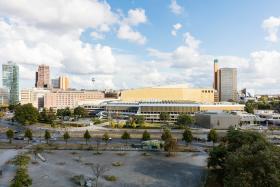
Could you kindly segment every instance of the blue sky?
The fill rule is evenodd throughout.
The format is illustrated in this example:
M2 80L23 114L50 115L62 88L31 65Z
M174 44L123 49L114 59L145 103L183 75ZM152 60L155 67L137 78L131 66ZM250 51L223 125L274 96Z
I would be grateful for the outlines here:
M11 59L20 65L20 88L30 88L34 86L34 76L37 66L42 63L50 65L52 78L65 74L71 78L71 86L76 88L121 89L148 86L172 84L186 84L192 87L212 87L212 63L214 58L218 58L222 67L238 67L238 89L245 88L253 89L258 93L278 93L280 89L277 69L280 69L280 47L279 43L280 17L280 1L276 0L147 0L123 0L119 1L111 0L104 1L98 0L77 0L65 1L61 0L53 1L43 0L39 1L33 0L5 0L0 2L0 52L1 64ZM96 82L93 86L91 82L91 77L95 77Z

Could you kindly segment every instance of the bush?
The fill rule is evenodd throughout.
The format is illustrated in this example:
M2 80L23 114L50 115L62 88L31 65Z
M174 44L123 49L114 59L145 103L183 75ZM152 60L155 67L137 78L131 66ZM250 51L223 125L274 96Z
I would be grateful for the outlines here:
M117 181L117 177L112 175L107 175L103 177L105 178L104 179L108 181L115 182L113 181Z
M112 162L112 166L118 167L123 165L123 163L118 161L116 162Z

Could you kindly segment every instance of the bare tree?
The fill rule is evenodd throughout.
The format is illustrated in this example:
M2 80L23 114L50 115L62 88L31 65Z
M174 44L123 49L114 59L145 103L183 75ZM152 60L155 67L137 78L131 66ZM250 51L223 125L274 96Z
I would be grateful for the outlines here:
M98 180L100 176L101 176L109 170L109 168L105 165L103 165L98 163L96 164L92 164L91 167L93 173L96 179L95 180L95 187L98 187Z

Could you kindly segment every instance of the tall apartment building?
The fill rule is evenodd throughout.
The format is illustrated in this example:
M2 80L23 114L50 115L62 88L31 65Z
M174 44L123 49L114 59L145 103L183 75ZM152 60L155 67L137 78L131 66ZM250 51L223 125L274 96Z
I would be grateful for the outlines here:
M237 69L235 68L219 68L217 59L215 59L214 62L214 82L213 87L216 91L217 89L217 94L216 98L220 98L217 100L222 101L237 101Z
M50 70L49 66L42 64L44 65L39 65L38 70L36 73L36 77L35 86L37 88L50 88Z
M52 88L57 89L65 90L69 89L69 82L70 82L68 77L64 76L60 76L59 78L53 79L52 80Z
M63 90L65 90L69 89L69 78L65 76L60 76L59 79L59 88Z
M19 103L19 69L18 65L10 61L6 64L3 64L2 67L2 81L3 87L7 89L9 94L9 104L10 104L14 105Z
M235 68L221 68L220 71L220 94L219 92L220 97L220 101L237 101L237 69Z

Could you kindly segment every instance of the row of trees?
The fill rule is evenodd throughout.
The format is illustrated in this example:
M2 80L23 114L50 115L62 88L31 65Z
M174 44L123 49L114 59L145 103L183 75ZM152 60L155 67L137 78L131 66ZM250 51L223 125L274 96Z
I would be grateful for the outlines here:
M210 169L212 178L216 178L215 182L216 182L215 186L226 186L233 187L254 186L258 187L267 186L280 186L280 148L271 144L260 133L247 131L242 131L231 128L223 138L220 144L212 149L209 154L208 165Z
M14 119L20 123L24 125L30 125L40 121L40 122L52 124L55 119L56 121L57 116L63 118L67 116L72 117L72 116L76 118L86 117L88 115L86 110L82 107L77 107L72 111L68 108L62 109L58 109L56 113L52 108L48 109L44 109L39 113L37 109L30 104L26 104L22 105L17 105L12 108L15 112Z
M188 144L192 142L193 138L192 131L188 128L186 128L182 135L182 140L186 142L186 144ZM214 146L215 141L216 143L217 141L217 134L215 130L211 129L208 135L208 141L212 141ZM164 129L161 138L164 141L168 139L168 138L172 138L171 131L168 129ZM28 139L28 143L33 139L33 135L32 131L29 128L25 130L24 137ZM11 128L6 131L6 135L9 140L11 144L14 137L14 132ZM142 140L145 141L152 139L150 133L146 130L145 130L142 135ZM130 134L126 131L124 131L124 132L121 137L121 138L127 142L131 138ZM92 137L88 130L86 130L83 136L87 144L88 142ZM45 130L44 138L47 142L48 143L51 138L51 134L49 130ZM102 139L106 144L108 143L110 139L109 135L106 131L102 137ZM70 138L70 134L66 131L63 135L63 139L65 140L66 144Z
M249 101L245 103L245 110L249 113L254 113L254 110L258 109L261 110L276 110L280 112L280 101L272 101L264 100L263 98L263 100L255 102L256 101Z

